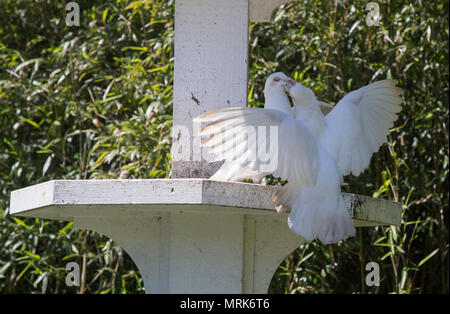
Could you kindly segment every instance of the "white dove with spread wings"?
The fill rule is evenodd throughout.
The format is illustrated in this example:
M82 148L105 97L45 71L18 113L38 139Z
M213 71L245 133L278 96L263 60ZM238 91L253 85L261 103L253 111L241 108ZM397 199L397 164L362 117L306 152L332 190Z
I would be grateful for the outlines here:
M270 157L277 159L277 167L269 173L289 181L272 198L279 211L289 207L291 211L288 220L289 227L308 241L318 239L326 244L335 243L354 235L355 231L351 218L346 208L340 187L343 181L343 176L349 174L359 175L368 165L371 157L387 139L387 135L401 109L401 91L393 80L384 80L368 85L348 94L325 116L320 109L326 104L319 101L311 90L291 79L283 79L277 82L283 85L289 91L294 103L294 108L289 112L271 109L230 108L215 111L198 117L199 121L213 121L208 126L202 129L201 135L211 136L204 143L217 155L217 160L225 159L257 172L262 163L247 157L259 155L253 150L267 149L268 138L263 136L257 140L259 145L249 145L247 136L229 137L225 135L225 130L233 129L235 132L244 134L247 127L274 126L278 127L277 148ZM230 147L237 147L239 158L230 153Z

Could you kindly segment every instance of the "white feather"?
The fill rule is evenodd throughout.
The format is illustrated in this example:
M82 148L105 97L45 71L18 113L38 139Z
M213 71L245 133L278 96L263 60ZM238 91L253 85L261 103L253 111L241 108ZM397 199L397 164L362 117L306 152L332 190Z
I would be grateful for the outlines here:
M251 162L245 167L237 163L226 161L210 179L221 181L232 181L236 182L243 181L247 178L251 178L255 182L260 182L267 173L260 173L251 169L257 169L260 165L255 162ZM281 79L289 79L286 75L280 72L270 75L266 81L264 92L265 98L265 108L278 110L287 114L289 114L291 110L291 105L282 85L275 81ZM229 119L231 118L230 113L235 108L226 108L207 113L210 119L215 120L219 120L225 117ZM215 146L224 141L231 140L227 137L223 138L219 136L212 136L208 141L204 142L204 146L209 147ZM236 120L228 123L234 123L237 125L243 125L247 122L244 119L239 122ZM256 145L261 145L260 140ZM215 158L220 160L220 156ZM214 134L214 130L211 130ZM237 139L239 142L241 139ZM224 124L221 125L223 128ZM208 117L203 117L204 119Z
M344 175L351 173L358 176L369 164L371 155L378 150L381 145L385 142L390 129L397 118L397 114L401 109L401 90L395 86L396 81L390 80L384 80L370 84L350 93L341 100L329 114L325 118L327 126L323 135L320 140L322 144L334 158L338 165L340 172ZM347 158L338 153L337 148L338 146L340 151L352 152L352 158Z
M343 181L343 176L349 173L359 175L367 166L373 153L385 142L387 135L401 108L401 90L395 87L395 81L386 80L371 84L348 94L325 116L319 112L322 102L318 102L311 90L299 84L291 88L291 95L294 102L294 111L297 119L304 121L313 138L318 144L318 177L315 185L306 187L291 180L272 197L277 208L291 207L291 211L288 221L289 227L309 241L317 239L326 244L338 242L354 235L355 231L350 215L347 211L340 187Z
M209 147L211 152L217 155L216 160L224 160L237 163L242 167L248 167L255 172L263 172L259 167L265 163L258 162L257 157L261 155L260 150L267 150L266 145L261 145L263 141L273 146L276 143L270 143L270 133L266 132L263 137L259 132L257 138L251 137L259 143L250 142L248 136L238 136L234 137L226 134L228 132L242 133L241 120L244 127L256 129L261 126L274 126L278 127L277 155L270 156L278 158L277 167L270 172L275 175L297 183L303 186L313 186L316 182L318 170L317 151L317 145L309 131L302 125L301 121L296 120L291 116L277 110L271 109L235 108L226 110L228 114L217 113L198 117L199 121L213 121L209 125L202 129L200 135L211 135L212 138L205 141L205 147L209 142L214 141L215 145ZM234 126L229 129L224 129L221 125ZM220 120L213 119L220 116ZM223 140L215 139L216 136Z

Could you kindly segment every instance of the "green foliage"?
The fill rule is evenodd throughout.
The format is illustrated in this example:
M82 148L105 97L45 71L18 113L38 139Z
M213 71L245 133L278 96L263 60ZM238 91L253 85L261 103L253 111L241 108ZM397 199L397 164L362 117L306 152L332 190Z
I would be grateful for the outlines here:
M51 179L130 178L167 178L170 167L170 143L173 64L173 6L168 1L109 1L79 1L82 14L79 27L67 27L65 21L65 4L52 1L2 1L0 5L0 69L0 177L2 218L1 223L0 292L73 292L77 290L65 286L65 262L74 260L82 264L82 259L87 258L87 282L78 290L97 293L142 292L142 282L132 261L114 244L91 232L75 232L69 224L24 219L24 224L6 214L11 190Z
M173 1L164 0L142 1L122 0L100 1L78 1L81 11L80 26L67 27L65 21L65 3L49 0L2 0L0 6L0 209L0 293L143 293L142 279L130 258L113 242L93 232L74 230L71 223L47 221L31 218L11 217L8 213L10 191L52 179L132 178L168 178L170 173L170 133L172 121L173 45ZM332 1L305 0L285 5L275 12L273 23L255 23L250 26L249 106L263 106L263 89L266 76L275 71L282 71L313 89L321 100L335 103L347 92L385 77L397 79L404 92L403 110L388 141L372 159L370 167L359 177L347 177L344 191L394 200L404 204L403 224L398 227L358 228L357 238L327 246L315 242L303 245L282 263L273 278L270 289L271 293L448 293L448 2L400 1L391 2L379 1L382 18L380 27L366 25L365 1ZM84 279L81 288L65 286L65 264L73 260L83 266ZM372 261L380 263L381 287L366 287L365 282L365 264Z

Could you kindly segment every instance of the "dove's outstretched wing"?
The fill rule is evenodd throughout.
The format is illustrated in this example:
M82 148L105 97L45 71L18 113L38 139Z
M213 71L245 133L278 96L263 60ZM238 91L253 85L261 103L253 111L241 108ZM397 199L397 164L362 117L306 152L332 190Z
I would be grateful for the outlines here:
M200 130L200 136L209 136L202 144L207 147L211 153L215 154L215 160L221 160L232 161L256 171L271 173L275 176L297 183L303 186L315 186L318 173L318 159L317 144L306 128L298 121L283 112L276 110L257 108L227 108L209 112L195 119L201 122L212 122Z
M360 174L369 164L372 154L378 151L379 147L387 140L389 129L393 127L394 122L397 118L397 114L401 109L401 89L396 86L397 81L391 80L382 80L363 87L346 95L326 117L326 128L320 140L322 144L328 151L335 160L342 175L346 175L350 173L356 176Z

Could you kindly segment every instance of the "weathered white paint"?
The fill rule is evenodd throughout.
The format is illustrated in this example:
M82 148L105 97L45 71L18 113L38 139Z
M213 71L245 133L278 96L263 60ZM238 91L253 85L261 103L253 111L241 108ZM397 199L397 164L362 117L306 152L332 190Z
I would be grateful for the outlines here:
M232 215L228 214L211 212L207 213L190 213L183 211L171 214L172 222L170 240L170 267L171 271L169 283L171 293L242 293L242 286L241 282L243 265L242 260L243 251L242 247L243 237L243 215L237 214Z
M273 215L269 216L253 215L245 215L244 261L243 284L243 293L267 293L270 282L276 270L285 257L295 249L304 243L304 239L298 236L287 227L286 219L286 215Z
M209 111L225 107L238 106L247 107L248 33L249 29L248 14L248 0L175 0L175 31L173 117L174 130L183 125L192 137L193 129L192 119L201 114ZM172 166L172 178L210 177L221 164L215 163L211 164L201 160L199 142L192 138L187 141L192 147L190 157L191 161L173 161ZM182 133L173 134L174 144L184 143L185 139Z
M249 0L250 8L250 13L249 17L251 22L270 22L271 18L273 12L284 3L293 2L299 0Z
M281 214L277 213L271 200L272 195L280 187L241 183L223 182L204 179L119 179L115 180L55 180L27 187L12 192L10 213L43 218L67 220L77 216L123 216L144 215L163 209L167 211L178 211L181 205L184 212L198 212L203 213L213 211L217 213L235 213L259 215L273 215L287 217L288 213ZM401 221L401 204L359 195L349 194L344 194L348 209L353 218L356 225L399 225Z
M140 270L148 293L266 293L271 279L278 265L284 258L304 241L287 227L287 213L280 214L275 211L271 196L279 187L239 183L221 182L204 179L161 179L157 180L59 180L42 183L12 192L10 211L14 215L73 221L76 228L94 230L111 238L127 251ZM344 194L349 210L353 216L355 225L363 226L401 223L401 204L350 194Z

